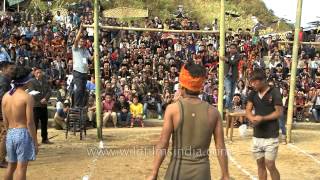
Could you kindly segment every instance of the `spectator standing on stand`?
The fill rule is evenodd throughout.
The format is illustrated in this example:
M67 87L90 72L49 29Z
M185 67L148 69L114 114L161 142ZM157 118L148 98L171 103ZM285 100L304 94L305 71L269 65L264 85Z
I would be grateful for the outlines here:
M74 89L73 87L74 93L74 101L73 105L81 108L87 105L84 103L86 102L85 98L83 98L84 93L85 95L87 81L88 65L88 61L91 57L91 56L88 50L85 46L85 38L84 40L82 36L81 38L83 28L81 23L80 29L76 37L74 44L72 48L73 60L73 75Z
M226 94L226 108L230 110L232 107L232 98L236 88L236 83L238 79L238 65L240 58L240 57L237 51L237 45L235 44L231 44L229 48L229 55L225 60L225 79L224 83Z

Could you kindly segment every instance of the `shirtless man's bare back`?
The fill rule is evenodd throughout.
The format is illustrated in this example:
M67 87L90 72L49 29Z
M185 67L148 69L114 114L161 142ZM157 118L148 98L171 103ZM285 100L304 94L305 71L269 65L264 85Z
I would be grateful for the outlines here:
M168 180L189 179L211 180L209 157L208 153L213 134L216 147L215 152L217 155L220 165L222 173L222 180L229 180L229 173L228 168L227 153L224 141L222 121L221 120L220 113L212 106L205 102L201 101L198 97L205 78L205 70L203 66L191 63L187 63L182 69L179 79L181 88L180 89L180 97L175 103L168 105L165 112L163 126L159 141L156 147L156 150L152 173L148 180L156 180L158 175L159 169L167 153L170 139L172 139L172 145L171 160L167 169L164 179Z
M30 74L31 70L24 68L17 68L13 80L14 88L9 91L3 98L2 103L2 107L3 117L5 125L8 129L7 138L6 140L7 156L9 164L7 170L4 180L13 180L13 174L16 173L15 177L20 180L26 179L26 173L27 169L28 161L34 160L38 150L38 143L37 141L35 124L33 118L33 97L26 92L25 91L31 78Z
M15 70L15 64L12 62L3 61L1 62L0 63L0 101L2 101L2 99L6 92L10 90L11 86L10 85L11 79ZM8 163L7 162L5 156L6 158L6 145L5 147L6 141L6 134L7 134L6 130L7 130L5 127L2 116L2 111L0 111L0 168L7 168Z

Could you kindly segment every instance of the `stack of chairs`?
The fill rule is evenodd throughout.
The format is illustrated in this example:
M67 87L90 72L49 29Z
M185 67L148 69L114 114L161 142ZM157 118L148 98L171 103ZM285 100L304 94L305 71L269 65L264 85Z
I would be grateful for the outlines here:
M80 140L84 139L83 138L83 135L86 136L86 125L87 113L87 109L85 108L70 108L67 114L66 131L66 139L67 139L69 131L72 131L75 136L78 131L80 134Z

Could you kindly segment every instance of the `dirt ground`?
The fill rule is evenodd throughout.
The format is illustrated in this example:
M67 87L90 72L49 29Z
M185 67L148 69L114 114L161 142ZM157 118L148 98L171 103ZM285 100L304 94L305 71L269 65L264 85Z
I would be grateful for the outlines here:
M71 135L66 141L64 131L59 131L52 129L49 130L49 134L54 145L41 145L39 154L36 161L32 162L29 167L27 175L28 179L35 180L74 180L78 179L106 180L143 180L150 174L152 166L153 156L153 147L157 142L161 128L157 127L151 128L137 128L131 129L127 128L107 129L103 130L104 138L104 144L107 149L102 151L95 147L99 144L96 140L96 129L89 130L85 140L80 141L78 136ZM283 180L320 180L320 131L310 130L296 130L293 132L294 146L281 144L277 161L277 165ZM257 172L256 165L250 152L251 142L250 136L243 138L238 136L238 130L235 130L235 136L232 143L226 139L227 146L232 155L229 161L229 167L232 178L239 180L244 180L255 179ZM210 156L212 179L219 179L220 175L220 170L216 156ZM163 178L169 159L167 156L160 170L159 179ZM309 157L296 149L297 147L312 155L315 159ZM0 169L0 177L3 177L5 169ZM210 147L213 148L214 144Z

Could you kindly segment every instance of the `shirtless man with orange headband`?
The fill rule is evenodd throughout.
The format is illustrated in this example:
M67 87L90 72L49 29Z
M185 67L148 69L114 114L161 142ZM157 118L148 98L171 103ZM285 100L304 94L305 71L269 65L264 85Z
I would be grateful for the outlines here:
M212 106L207 103L200 100L198 96L203 86L206 75L205 67L191 62L182 67L179 78L181 89L181 98L179 98L177 102L169 105L166 109L162 130L159 142L156 147L155 158L152 173L148 180L155 180L158 176L159 169L167 153L170 138L172 137L172 154L170 162L164 178L166 180L194 179L209 180L211 179L209 156L209 148L213 134L216 147L214 153L217 154L221 169L222 179L224 180L228 180L229 178L227 155L226 149L224 141L222 122L219 112Z

